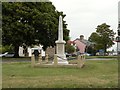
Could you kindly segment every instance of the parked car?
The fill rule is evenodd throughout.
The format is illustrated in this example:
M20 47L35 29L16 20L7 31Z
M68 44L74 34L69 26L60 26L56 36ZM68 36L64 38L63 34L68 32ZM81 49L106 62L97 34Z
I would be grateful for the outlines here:
M115 52L114 51L113 56L117 56L117 52Z
M69 57L73 55L70 54L66 53L66 57Z
M88 53L83 54L85 55L88 56L92 56Z
M13 57L14 55L14 53L8 53L3 57Z
M5 52L4 54L0 54L0 57L13 57L14 55L14 53Z
M3 57L7 55L9 53L7 52L3 53L5 54L0 54L0 57Z
M76 57L78 55L76 54L72 54L72 57Z

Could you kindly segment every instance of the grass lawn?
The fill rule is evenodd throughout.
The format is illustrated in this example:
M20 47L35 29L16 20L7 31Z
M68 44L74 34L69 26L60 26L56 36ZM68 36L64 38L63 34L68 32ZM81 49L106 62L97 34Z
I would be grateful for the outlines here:
M5 88L114 88L118 87L118 60L105 60L97 61L93 60L88 61L90 60L86 61L86 66L83 68L67 67L56 67L58 68L52 67L44 67L34 68L30 67L30 63L26 62L22 63L3 63L2 66L2 87Z
M111 59L117 59L118 56L86 56L87 59L100 58L105 58L108 59L106 58Z

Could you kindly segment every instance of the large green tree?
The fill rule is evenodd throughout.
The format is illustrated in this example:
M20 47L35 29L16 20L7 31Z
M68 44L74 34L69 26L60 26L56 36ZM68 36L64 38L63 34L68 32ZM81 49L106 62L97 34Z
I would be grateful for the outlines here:
M96 31L97 32L93 32L89 38L89 42L90 41L95 43L95 47L93 48L96 50L103 49L106 53L107 48L109 48L114 44L113 40L115 33L114 31L110 29L110 25L108 25L105 23L102 24L97 26Z
M14 57L19 57L18 52L20 44L21 46L24 42L24 45L28 45L29 46L36 43L35 41L38 40L37 44L38 43L39 43L43 45L44 50L49 46L54 46L55 44L55 40L57 39L58 25L58 20L60 14L61 16L62 14L64 20L65 14L64 16L63 12L61 12L57 11L53 4L52 3L52 2L16 2L3 2L2 5L2 17L3 15L2 22L2 37L3 45L11 45L11 43L14 47L14 51L15 53ZM67 25L65 21L63 20L64 35L64 38L66 41L70 38L68 38L69 34L69 30L67 29Z

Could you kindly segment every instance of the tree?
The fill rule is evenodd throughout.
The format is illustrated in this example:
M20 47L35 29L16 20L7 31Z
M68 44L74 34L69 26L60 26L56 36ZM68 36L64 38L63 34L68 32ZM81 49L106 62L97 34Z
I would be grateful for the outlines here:
M90 41L95 43L95 46L96 50L103 49L106 53L107 48L109 48L114 44L112 40L113 40L115 33L114 34L113 30L110 29L110 26L105 23L102 24L97 26L96 31L97 32L93 32L89 38L89 42Z
M93 56L95 56L97 51L95 47L95 44L91 44L90 46L86 48L86 52L92 55Z
M66 44L65 48L67 53L69 53L69 54L74 52L75 51L75 47L69 44Z
M93 32L89 38L89 41L93 43L95 44L93 44L89 47L95 47L91 49L94 49L94 52L96 49L96 51L104 47L103 46L101 43L101 40L99 39L101 39L99 35L97 34L99 33ZM93 46L93 45L94 45L95 46Z
M2 5L2 15L3 19L2 24L2 37L3 45L11 45L11 43L14 47L14 51L15 53L14 57L19 57L18 53L19 47L19 46L24 44L28 46L32 45L37 43L34 41L38 40L37 44L38 43L39 43L43 45L44 50L49 46L54 46L55 44L55 40L57 40L58 24L58 19L59 15L65 16L63 13L64 12L58 12L52 4L52 2L16 2L3 2ZM67 30L67 24L63 20L64 32L66 32L64 35L64 39L67 40L67 38L69 35L69 30Z
M14 46L14 50L15 54L14 57L19 57L18 53L19 49L19 46L23 44L24 43L29 44L29 45L33 43L30 43L34 41L34 32L35 28L31 27L33 26L28 23L29 22L32 20L28 19L28 21L26 17L30 18L28 14L31 9L26 6L23 5L23 3L11 3L5 2L3 3L2 4L2 14L3 16L2 27L3 25L2 30L2 37L3 45L8 45L12 44Z

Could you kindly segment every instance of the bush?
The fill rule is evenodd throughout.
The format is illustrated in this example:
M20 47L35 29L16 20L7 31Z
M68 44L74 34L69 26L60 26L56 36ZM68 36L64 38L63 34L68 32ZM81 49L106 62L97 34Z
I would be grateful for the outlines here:
M73 53L75 50L74 46L67 44L65 48L67 53Z
M0 46L0 53L11 52L13 52L13 48L14 49L12 45L7 45L3 46Z

